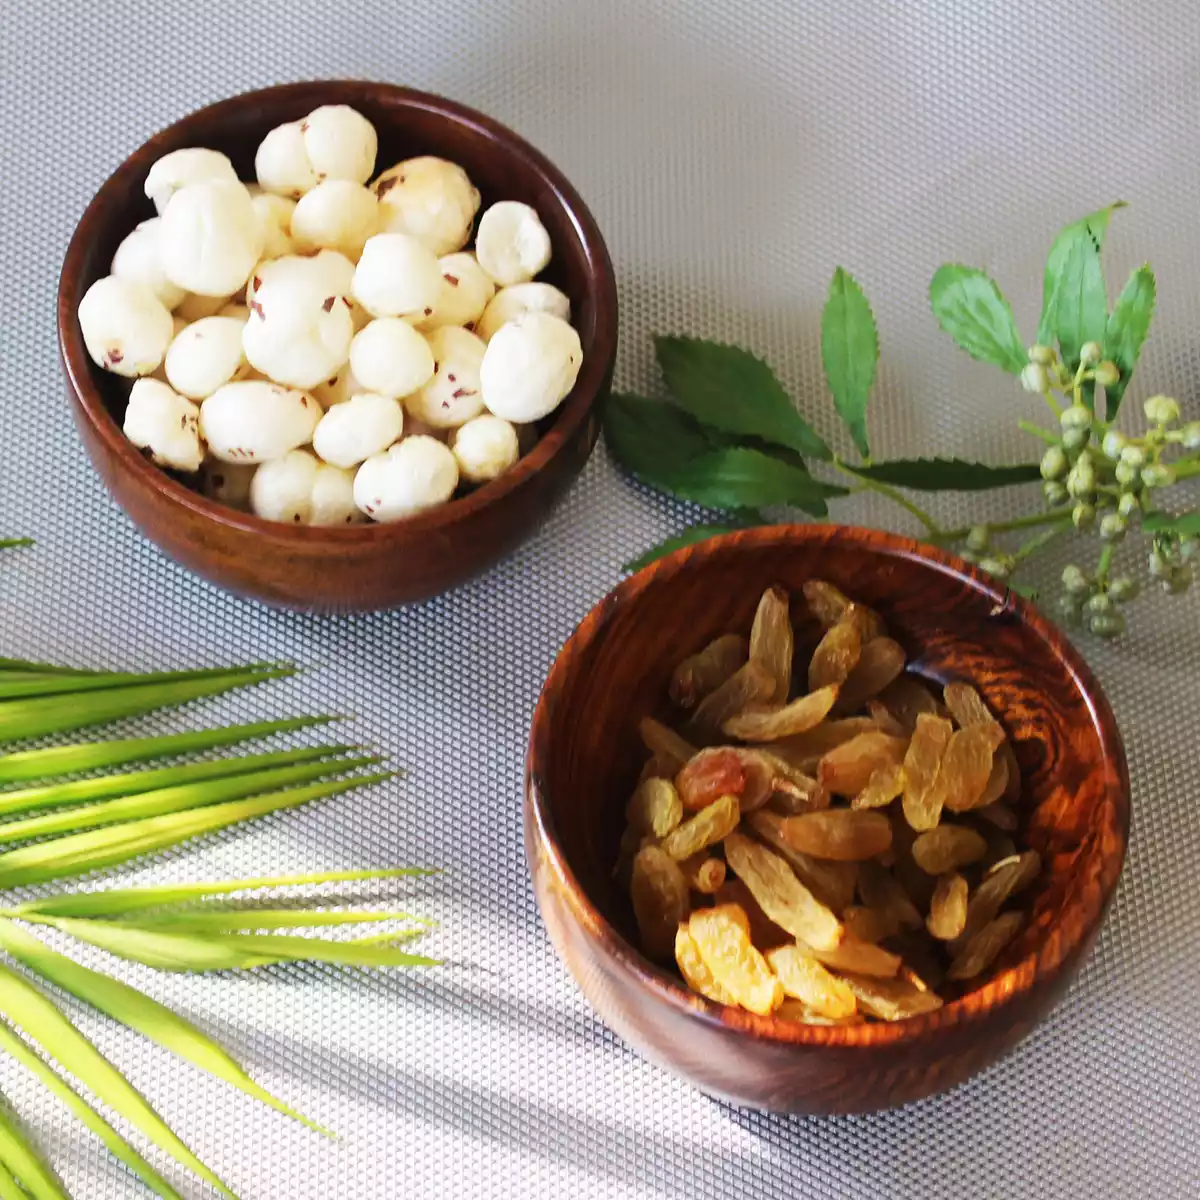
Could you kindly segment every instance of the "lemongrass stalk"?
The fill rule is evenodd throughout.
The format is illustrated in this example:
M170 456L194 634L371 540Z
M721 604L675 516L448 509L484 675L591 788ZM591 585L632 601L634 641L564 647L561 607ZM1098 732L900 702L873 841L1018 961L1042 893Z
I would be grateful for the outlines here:
M162 672L100 672L84 675L70 675L57 672L0 672L0 701L29 697L72 694L130 686L168 683L191 680L224 678L232 674L294 669L286 664L253 664L245 666Z

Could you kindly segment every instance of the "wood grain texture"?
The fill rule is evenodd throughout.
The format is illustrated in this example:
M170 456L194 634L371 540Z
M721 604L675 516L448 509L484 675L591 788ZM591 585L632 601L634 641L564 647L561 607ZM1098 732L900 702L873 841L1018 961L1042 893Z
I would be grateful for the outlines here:
M224 588L280 607L321 611L365 611L391 608L430 597L469 579L508 554L542 524L588 460L599 434L602 405L610 390L617 335L616 286L608 251L589 211L567 180L548 160L511 131L480 113L439 97L374 82L328 81L285 85L240 95L197 111L152 137L106 181L87 209L69 245L60 279L57 314L60 349L77 427L94 465L115 498L148 537L185 566ZM252 179L254 151L268 130L324 104L349 104L371 119L379 133L379 169L410 156L432 153L462 164L482 193L484 206L500 198L522 200L536 208L552 239L554 259L542 277L567 293L584 351L584 364L573 392L546 422L538 445L507 474L459 499L396 524L330 528L296 528L241 514L208 500L148 462L120 432L130 382L98 369L87 355L76 317L79 301L91 283L108 272L115 248L136 223L155 214L141 187L154 160L182 146L208 146L227 153L243 179Z
M537 898L553 943L601 1017L628 1042L707 1092L741 1103L774 1110L824 1114L866 1112L907 1103L958 1084L1010 1051L1047 1014L1076 975L1095 939L1121 872L1128 837L1129 785L1124 752L1109 706L1087 667L1054 626L1031 606L967 565L925 545L875 531L835 526L777 526L729 535L676 553L622 583L590 613L562 650L546 682L533 721L527 764L526 847ZM719 634L748 631L761 591L780 583L796 596L808 578L823 578L878 610L919 671L938 681L972 682L1009 732L1023 773L1026 838L1047 864L1028 901L1032 918L982 982L932 1014L893 1024L811 1028L710 1004L642 957L633 945L630 906L611 878L627 800L644 758L635 728L642 715L663 713L672 666Z

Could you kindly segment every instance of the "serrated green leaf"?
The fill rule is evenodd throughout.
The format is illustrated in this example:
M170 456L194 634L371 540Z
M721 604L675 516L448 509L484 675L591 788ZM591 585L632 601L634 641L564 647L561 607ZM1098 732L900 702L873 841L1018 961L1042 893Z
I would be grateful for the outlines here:
M1164 512L1147 513L1142 522L1142 527L1149 532L1169 532L1181 535L1200 536L1200 509L1173 516Z
M1118 201L1062 228L1048 253L1044 274L1042 309L1038 329L1037 339L1040 344L1051 345L1058 339L1056 325L1060 291L1065 274L1065 269L1075 242L1082 236L1087 237L1098 255L1102 248L1112 213L1126 206L1124 201Z
M6 1169L5 1184L12 1183L9 1194L28 1200L71 1200L61 1181L32 1141L10 1113L0 1103L0 1160ZM18 1178L24 1190L16 1185Z
M44 896L21 903L8 911L17 915L32 914L84 917L99 916L118 916L176 905L197 903L209 897L226 895L239 891L288 888L342 882L358 882L440 874L437 868L405 867L328 872L173 885L146 886Z
M173 1010L139 990L103 972L88 968L57 952L9 920L0 921L0 946L34 973L172 1053L273 1108L324 1134L330 1133L257 1084L237 1061L218 1043Z
M826 497L845 494L845 490L818 481L804 470L752 449L735 448L710 452L676 470L670 477L671 490L680 497L713 508L732 509L781 505L797 507L808 513L822 517L827 515Z
M16 752L0 756L0 784L51 778L91 770L104 769L209 750L340 720L339 716L309 716L282 720L257 722L169 735L82 743Z
M252 819L391 778L391 771L313 784L195 810L135 821L48 840L0 854L0 887L15 887L83 874L120 863Z
M622 569L628 572L633 572L677 550L724 534L738 531L746 526L730 525L696 525L676 536L666 539L637 558L625 564Z
M41 1083L67 1106L76 1118L95 1134L112 1154L163 1200L184 1200L179 1192L90 1104L56 1071L38 1055L4 1023L0 1021L0 1048L38 1077ZM0 1187L0 1200L7 1194Z
M1079 366L1082 345L1089 342L1101 342L1104 337L1108 314L1106 289L1097 241L1086 228L1073 239L1062 270L1057 295L1053 328L1063 362L1073 371Z
M931 308L941 328L952 337L962 349L977 360L994 365L1018 375L1028 362L1026 350L1020 339L1010 306L993 280L981 270L948 263L938 269L931 280L929 292Z
M44 1048L51 1057L94 1093L98 1098L131 1123L157 1146L231 1200L237 1200L235 1195L214 1172L205 1165L162 1119L147 1101L72 1023L49 997L16 972L0 964L0 1009L10 1021ZM6 1149L0 1146L0 1158L12 1166Z
M878 337L874 318L869 304L857 281L840 267L835 270L822 316L821 341L824 372L838 412L849 430L857 448L864 459L870 457L865 418L869 393L874 381L879 353Z
M1104 357L1115 363L1121 374L1117 384L1105 389L1107 406L1106 419L1111 422L1115 418L1137 362L1154 314L1156 299L1156 279L1148 264L1144 264L1131 273L1108 319L1103 342Z
M678 337L660 337L655 340L657 358L668 386L676 399L700 424L728 433L759 438L802 454L826 460L831 458L830 449L797 410L768 364L742 348L704 340Z
M1037 463L996 466L957 459L936 458L930 459L919 458L881 462L847 468L860 476L896 486L925 491L979 491L1040 480L1040 469Z
M661 480L690 460L711 450L714 446L696 421L675 404L628 394L613 394L605 405L604 434L609 450L621 465L651 486L661 486Z
M284 678L295 673L289 669L277 669L174 682L124 686L80 695L68 704L60 697L44 697L0 702L0 742L22 740L108 722L153 711L270 680Z
M0 845L67 833L74 833L118 823L156 817L252 796L378 763L379 756L358 756L346 758L329 758L308 751L299 764L257 770L159 789L96 803L83 807L42 814L0 824ZM306 760L319 757L321 761L311 762Z

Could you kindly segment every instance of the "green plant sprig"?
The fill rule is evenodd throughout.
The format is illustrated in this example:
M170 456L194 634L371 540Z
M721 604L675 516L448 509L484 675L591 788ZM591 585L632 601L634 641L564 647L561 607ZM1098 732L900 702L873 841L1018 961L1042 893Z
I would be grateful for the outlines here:
M1182 422L1177 401L1157 394L1144 401L1145 431L1132 437L1117 431L1115 421L1150 327L1156 300L1156 281L1148 264L1134 270L1110 311L1101 260L1104 238L1118 202L1062 229L1047 255L1037 341L1026 348L1010 307L996 283L979 269L950 263L935 271L929 290L930 307L940 327L969 355L1017 377L1025 391L1040 397L1057 428L1021 418L1017 426L1041 444L1040 460L1001 466L947 458L873 460L867 433L868 400L876 372L880 341L870 306L858 283L840 266L833 275L821 322L821 353L826 383L859 458L837 455L799 412L767 364L741 348L695 339L662 336L654 342L670 398L659 400L624 394L612 396L605 420L605 439L616 460L644 482L670 494L728 514L726 521L694 526L626 565L635 570L667 552L730 531L763 523L762 507L796 508L816 519L827 518L829 501L868 490L885 498L920 522L925 540L951 549L1006 582L1050 544L1069 536L1099 538L1095 568L1067 567L1058 608L1065 621L1107 638L1125 630L1123 607L1141 590L1131 575L1115 573L1116 547L1137 529L1148 538L1147 571L1169 593L1185 592L1192 583L1200 510L1167 511L1161 494L1200 476L1200 421ZM1017 516L947 529L913 497L912 492L985 491L1038 481L1044 486L1041 506ZM1039 530L1013 546L1009 536Z

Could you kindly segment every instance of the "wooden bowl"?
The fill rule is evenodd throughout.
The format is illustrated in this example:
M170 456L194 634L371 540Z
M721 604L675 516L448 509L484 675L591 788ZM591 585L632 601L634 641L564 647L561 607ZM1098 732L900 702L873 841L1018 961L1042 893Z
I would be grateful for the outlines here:
M570 183L546 158L511 131L480 113L439 97L375 82L327 81L284 85L240 95L194 112L156 135L125 161L92 199L69 245L60 280L57 315L61 354L78 429L94 465L120 505L148 537L185 566L224 588L283 608L354 612L386 609L433 596L470 578L506 555L540 526L587 461L598 436L617 348L616 282L605 244L590 213ZM228 153L242 179L252 179L255 149L268 130L324 104L349 104L371 119L379 134L379 170L409 156L435 154L463 165L481 192L484 206L503 197L532 204L551 235L555 258L543 277L568 293L585 360L574 391L545 423L540 442L509 473L463 497L395 524L329 528L296 528L246 515L210 501L147 461L120 431L130 382L100 370L87 355L76 315L80 300L91 283L108 272L114 250L136 223L155 214L141 187L154 160L180 147L207 146Z
M952 1087L996 1061L1025 1037L1061 997L1094 943L1122 868L1128 834L1129 784L1123 748L1108 704L1081 658L1037 610L966 564L927 546L875 531L833 526L768 527L729 535L674 553L623 582L587 616L556 659L534 715L527 765L526 846L538 903L557 951L603 1019L628 1042L709 1094L758 1108L816 1114L867 1112L903 1104ZM663 712L672 666L722 632L747 632L761 592L776 582L796 593L809 578L824 578L880 612L917 671L931 679L971 681L1006 727L1022 770L1026 807L1022 837L1044 857L1043 877L1029 894L1030 921L981 984L933 1013L899 1022L823 1028L773 1020L709 1002L687 990L676 975L651 963L635 949L631 908L612 879L626 802L645 759L635 728L641 716Z

